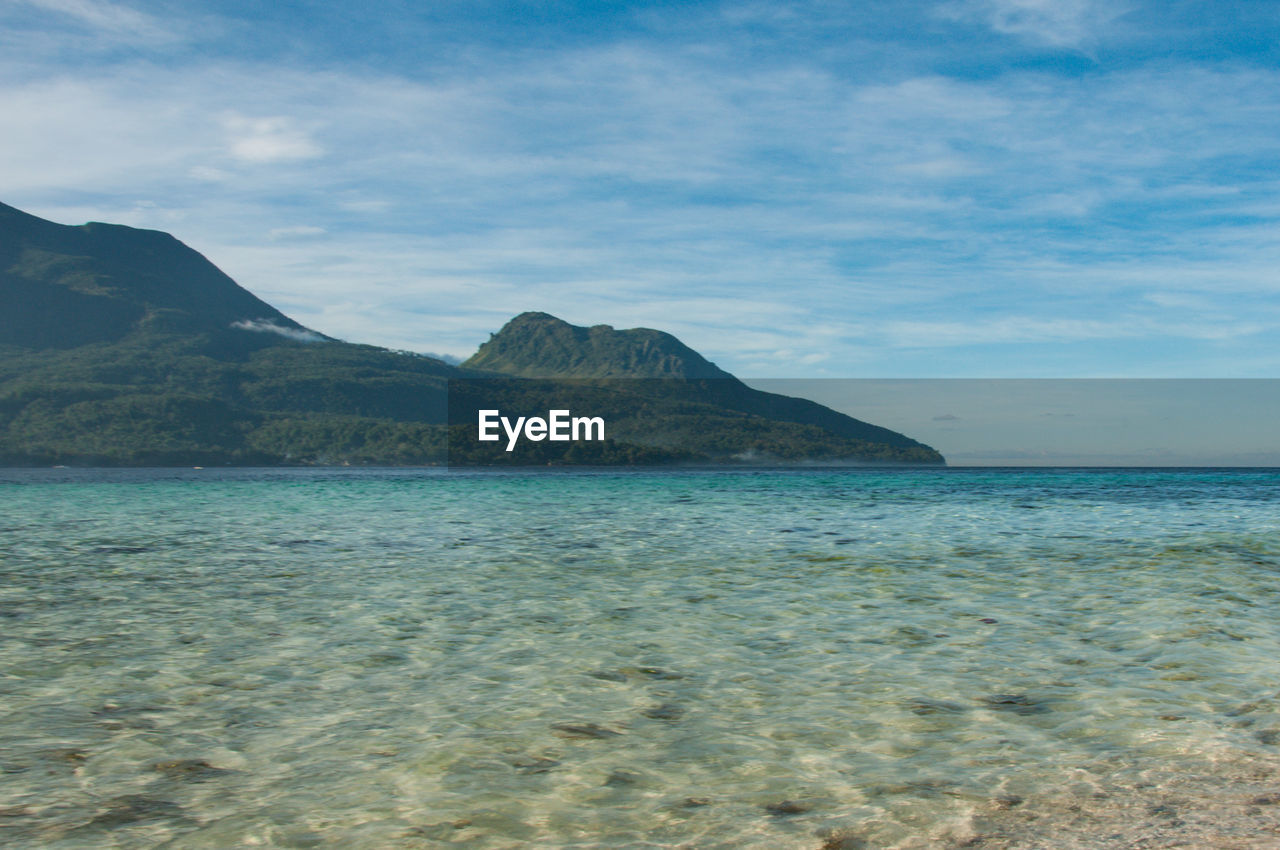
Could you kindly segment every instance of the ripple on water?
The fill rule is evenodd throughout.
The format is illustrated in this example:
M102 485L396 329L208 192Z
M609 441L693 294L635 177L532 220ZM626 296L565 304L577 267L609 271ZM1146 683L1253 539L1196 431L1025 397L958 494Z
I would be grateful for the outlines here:
M854 472L459 476L388 474L93 478L0 490L12 545L0 567L0 659L4 671L1 842L48 847L605 847L1033 847L1051 833L1058 848L1180 841L1200 847L1274 847L1280 810L1275 565L1280 564L1275 475L1045 473Z

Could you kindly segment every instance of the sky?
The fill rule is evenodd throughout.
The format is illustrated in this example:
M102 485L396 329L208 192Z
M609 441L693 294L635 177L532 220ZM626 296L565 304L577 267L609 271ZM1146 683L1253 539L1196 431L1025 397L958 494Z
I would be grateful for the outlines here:
M0 0L0 201L61 223L108 221L171 231L250 290L314 330L349 341L465 357L516 312L545 310L573 323L666 329L734 374L764 378L1276 378L1280 368L1280 4L1223 0L934 0L930 2L499 2L492 0L195 3L178 0Z

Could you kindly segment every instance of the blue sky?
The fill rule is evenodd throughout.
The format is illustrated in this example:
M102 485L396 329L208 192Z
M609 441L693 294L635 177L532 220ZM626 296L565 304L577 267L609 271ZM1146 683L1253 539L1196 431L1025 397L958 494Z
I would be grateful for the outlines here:
M0 0L0 201L67 224L99 219L172 231L253 291L312 328L352 341L465 356L515 312L543 309L578 324L657 327L674 333L733 373L759 377L1277 377L1280 360L1280 3L946 0L935 2L371 2L365 3Z

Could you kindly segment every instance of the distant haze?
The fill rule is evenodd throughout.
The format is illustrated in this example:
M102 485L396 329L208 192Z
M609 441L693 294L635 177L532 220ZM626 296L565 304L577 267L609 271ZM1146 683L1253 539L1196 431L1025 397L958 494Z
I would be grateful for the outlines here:
M1011 379L795 380L763 379L746 381L757 389L809 398L848 414L902 432L939 450L951 466L1280 466L1280 379L1077 379L1015 380Z

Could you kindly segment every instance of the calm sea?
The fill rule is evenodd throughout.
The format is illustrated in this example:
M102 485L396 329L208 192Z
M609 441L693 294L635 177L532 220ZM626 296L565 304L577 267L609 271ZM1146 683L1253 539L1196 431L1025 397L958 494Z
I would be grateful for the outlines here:
M441 472L421 470L0 471L0 844L17 847L628 848L817 848L1280 847L1280 472L1272 470L947 470Z

